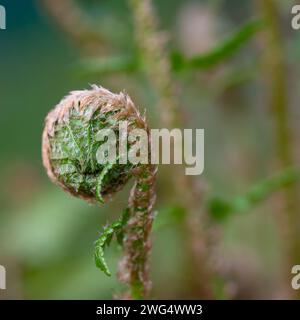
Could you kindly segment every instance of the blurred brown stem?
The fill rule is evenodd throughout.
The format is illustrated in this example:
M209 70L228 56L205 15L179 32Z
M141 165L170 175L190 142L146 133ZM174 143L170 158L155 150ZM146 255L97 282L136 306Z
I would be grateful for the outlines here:
M81 47L91 52L93 52L98 49L101 49L104 41L97 29L91 21L88 16L79 6L74 0L40 0L43 6L50 14L60 28L75 42Z
M291 140L291 135L289 121L288 98L286 85L286 68L284 58L284 44L280 28L280 22L278 9L274 0L260 0L260 4L267 23L267 28L265 34L265 50L264 63L266 70L266 78L269 88L269 104L274 120L277 157L279 164L281 170L293 164L293 146ZM292 290L290 284L290 276L292 266L300 263L300 251L299 230L300 220L298 214L299 210L297 205L298 201L296 186L292 186L283 192L284 209L280 217L279 227L285 249L287 254L287 258L283 269L284 273L284 279L291 295L297 294L300 298L300 292L297 293Z
M159 99L159 110L161 114L161 120L164 127L169 128L181 127L184 125L181 115L181 111L177 89L173 81L166 43L166 38L164 34L157 31L157 25L156 16L150 0L129 0L130 7L133 13L136 41L139 48L144 70L150 81ZM178 197L184 204L187 209L187 213L185 221L186 227L186 231L189 247L188 249L191 256L192 274L189 274L191 285L197 296L203 299L207 299L212 298L211 277L211 273L208 266L207 238L203 228L205 217L201 212L200 208L201 200L201 191L196 187L195 180L188 176L184 175L182 168L175 167L176 172L170 173L175 180L174 185L176 189ZM201 225L199 218L203 219ZM176 145L172 147L176 148Z

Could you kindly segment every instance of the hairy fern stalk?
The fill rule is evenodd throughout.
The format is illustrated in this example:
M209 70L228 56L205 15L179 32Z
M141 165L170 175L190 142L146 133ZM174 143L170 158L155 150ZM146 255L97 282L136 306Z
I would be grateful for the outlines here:
M124 93L115 94L103 88L94 85L90 90L73 91L58 104L47 116L43 136L42 156L44 165L51 180L65 190L73 195L94 203L104 203L111 199L113 195L124 187L130 178L135 178L135 183L130 194L128 206L121 218L105 228L95 244L95 263L107 275L111 274L104 258L104 249L115 236L124 249L124 256L120 263L118 275L120 280L129 285L130 290L126 298L142 298L148 295L151 287L148 272L149 253L151 248L150 235L153 219L153 207L155 200L155 192L154 188L156 172L156 167L150 164L123 164L117 163L98 164L96 157L97 151L103 141L97 141L97 133L102 129L112 129L118 138L119 121L127 121L129 134L132 129L144 129L149 133L148 126L144 117L142 117L129 96ZM128 146L128 153L132 145L132 141Z

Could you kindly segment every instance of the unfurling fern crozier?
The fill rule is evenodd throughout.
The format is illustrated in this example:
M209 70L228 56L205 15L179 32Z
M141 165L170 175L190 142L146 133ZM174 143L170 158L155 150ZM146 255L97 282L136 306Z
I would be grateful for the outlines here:
M119 269L119 278L130 286L132 298L142 298L149 292L150 286L148 275L148 257L150 249L150 242L149 237L153 219L153 206L155 199L155 193L154 188L156 171L156 167L150 164L133 164L129 162L122 164L117 161L113 163L98 163L97 158L97 151L103 142L97 138L98 132L103 129L112 129L118 138L120 121L127 121L128 135L132 129L144 129L149 133L148 125L137 109L128 95L124 93L115 94L101 87L93 86L90 90L74 91L64 98L47 116L43 134L42 149L43 163L51 180L69 193L93 203L102 203L112 198L114 194L124 187L131 177L135 178L135 183L130 195L128 208L120 219L104 229L103 233L96 242L95 258L97 266L109 276L110 272L104 260L103 249L115 234L124 248L125 254ZM128 141L128 153L131 145Z

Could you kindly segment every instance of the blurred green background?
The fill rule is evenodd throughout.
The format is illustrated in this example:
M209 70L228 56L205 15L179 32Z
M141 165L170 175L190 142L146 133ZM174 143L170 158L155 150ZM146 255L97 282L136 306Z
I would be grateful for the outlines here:
M41 158L41 137L44 119L49 110L70 90L87 88L91 84L96 83L117 92L125 89L141 109L146 108L151 127L160 128L160 115L156 108L156 98L143 72L110 73L106 72L90 73L82 69L80 61L89 54L62 31L39 1L0 0L7 10L7 30L0 32L0 101L1 105L0 128L0 263L7 269L7 291L0 290L0 299L110 299L122 289L115 276L108 278L96 268L93 259L93 244L105 224L119 216L126 204L130 186L126 187L111 204L96 208L66 194L50 182L43 168ZM264 74L261 58L267 48L259 35L255 35L228 59L211 68L176 74L180 89L180 102L184 107L187 128L205 128L205 169L203 175L196 178L205 187L204 201L215 195L231 198L247 190L254 183L276 171L272 118L265 97ZM274 212L281 194L277 193L245 214L235 215L221 225L216 232L222 239L215 250L222 259L214 261L224 272L227 292L234 298L275 298L283 296L280 276L281 244L276 225L278 221ZM256 1L220 0L153 0L158 15L160 28L169 33L171 50L183 52L187 57L207 52L248 21L261 15ZM188 279L188 270L183 231L181 225L182 213L168 186L172 183L161 165L158 183L158 200L156 209L159 213L153 235L153 250L151 260L151 272L153 283L153 296L157 298L184 298L192 296ZM92 19L105 40L104 49L92 52L93 56L102 54L129 53L135 49L131 14L125 0L83 0L78 3ZM290 123L295 157L299 159L298 123L300 31L293 31L290 26L290 9L294 1L277 1L284 35L284 46L287 75ZM121 251L115 244L106 251L108 263L115 275Z

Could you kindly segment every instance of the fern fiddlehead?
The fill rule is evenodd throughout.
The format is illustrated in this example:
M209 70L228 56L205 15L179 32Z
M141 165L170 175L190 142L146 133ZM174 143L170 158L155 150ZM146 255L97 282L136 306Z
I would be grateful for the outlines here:
M115 236L124 249L124 256L120 263L118 275L120 280L130 286L129 298L142 298L148 295L151 286L148 274L148 261L150 249L150 233L154 216L153 207L155 200L155 192L154 188L156 172L156 167L150 164L150 151L148 155L148 163L144 164L127 162L124 164L119 161L102 164L97 161L97 152L102 143L97 137L99 130L111 129L119 137L119 124L122 120L127 122L128 133L135 129L142 129L149 133L148 126L144 117L142 117L129 96L124 93L115 94L101 87L92 86L91 90L73 91L58 104L47 116L43 133L42 150L43 162L49 177L53 182L72 195L94 203L104 203L111 199L115 193L122 189L130 178L134 177L135 183L130 194L128 206L120 219L107 226L95 244L95 258L96 264L105 274L111 275L104 258L104 249ZM133 142L128 142L128 153L132 146ZM117 140L117 145L121 142Z

